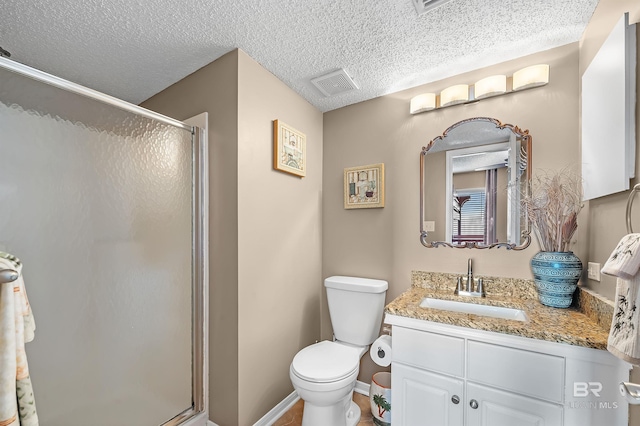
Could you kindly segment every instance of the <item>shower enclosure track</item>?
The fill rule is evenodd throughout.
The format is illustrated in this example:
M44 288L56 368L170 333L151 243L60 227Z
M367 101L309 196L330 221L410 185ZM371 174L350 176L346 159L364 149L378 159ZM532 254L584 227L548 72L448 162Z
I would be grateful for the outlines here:
M63 79L4 57L0 56L0 66L20 74L26 75L34 79L77 94L94 99L127 111L180 128L193 132L193 127L185 123L138 106L114 97Z

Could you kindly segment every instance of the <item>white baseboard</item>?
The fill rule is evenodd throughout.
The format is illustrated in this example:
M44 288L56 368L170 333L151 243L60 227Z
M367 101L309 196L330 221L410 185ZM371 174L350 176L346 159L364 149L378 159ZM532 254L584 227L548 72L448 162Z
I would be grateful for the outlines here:
M354 391L363 395L368 396L369 396L370 388L370 384L365 383L357 380L356 385Z
M256 422L253 426L270 426L292 407L300 398L295 390L294 391Z
M207 422L207 426L219 426L217 425L211 421L210 420Z

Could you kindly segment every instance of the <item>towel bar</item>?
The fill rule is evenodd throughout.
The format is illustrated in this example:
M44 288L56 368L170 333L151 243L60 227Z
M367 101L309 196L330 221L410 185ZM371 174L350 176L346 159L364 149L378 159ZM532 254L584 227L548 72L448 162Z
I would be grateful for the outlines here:
M628 198L626 211L626 215L627 233L629 234L633 233L632 225L631 220L631 216L633 201L635 197L636 192L640 192L640 184L636 184L631 191Z
M1 270L0 271L0 284L8 283L14 281L19 277L19 273L16 271L12 269L3 269Z
M625 382L621 382L619 389L620 393L626 398L629 404L636 405L640 404L640 385L633 383Z

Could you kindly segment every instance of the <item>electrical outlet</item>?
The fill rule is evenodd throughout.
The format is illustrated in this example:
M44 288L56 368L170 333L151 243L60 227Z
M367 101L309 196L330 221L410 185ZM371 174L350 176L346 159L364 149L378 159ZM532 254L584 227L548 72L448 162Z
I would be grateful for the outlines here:
M597 282L601 281L600 273L601 265L598 263L592 262L588 262L588 278L592 280L599 281Z
M423 223L424 231L429 232L434 232L435 230L435 221L424 221Z

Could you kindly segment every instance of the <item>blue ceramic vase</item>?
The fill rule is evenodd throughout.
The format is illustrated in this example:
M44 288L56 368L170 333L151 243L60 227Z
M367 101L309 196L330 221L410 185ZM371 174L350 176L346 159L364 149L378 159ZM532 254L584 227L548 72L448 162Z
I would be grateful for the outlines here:
M572 302L573 294L577 287L577 283L582 273L582 263L578 257L572 252L539 252L531 259L531 266L540 302L544 305L559 308L566 308L570 306Z

